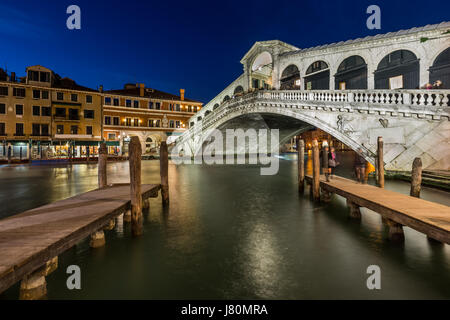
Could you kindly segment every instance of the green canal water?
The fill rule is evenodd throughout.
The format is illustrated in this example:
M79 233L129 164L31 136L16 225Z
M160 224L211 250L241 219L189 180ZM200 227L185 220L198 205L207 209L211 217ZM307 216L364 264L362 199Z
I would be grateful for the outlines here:
M86 239L59 256L59 268L47 278L49 299L422 299L450 299L450 246L427 241L426 236L405 227L405 244L395 244L387 241L387 230L382 224L378 214L362 209L362 221L358 222L348 220L345 199L335 196L331 203L315 205L309 199L308 190L303 197L297 194L297 164L295 157L287 155L280 160L280 172L273 176L260 176L260 167L251 165L220 166L192 165L170 165L170 209L163 211L160 198L151 199L151 211L144 211L144 236L132 239L129 225L117 224L114 230L106 232L106 247L91 250ZM0 218L93 189L97 186L97 168L95 164L70 166L0 166ZM108 164L109 183L128 182L128 162ZM159 183L159 161L142 161L143 183ZM378 265L381 269L381 290L368 290L366 286L368 265ZM78 265L81 269L81 290L68 290L66 268L71 265ZM422 198L450 205L449 193L423 188ZM404 182L386 181L386 188L404 193L409 193L409 185ZM19 288L17 284L0 295L0 299L17 299ZM337 173L348 176L350 171L343 166Z

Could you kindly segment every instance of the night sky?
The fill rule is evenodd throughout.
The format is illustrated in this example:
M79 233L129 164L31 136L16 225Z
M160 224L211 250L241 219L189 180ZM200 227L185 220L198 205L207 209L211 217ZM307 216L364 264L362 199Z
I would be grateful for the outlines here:
M278 39L302 48L436 23L450 20L450 1L363 1L291 1L274 0L268 1L140 1L136 0L116 1L41 0L37 1L0 0L0 67L16 72L18 76L24 76L26 66L39 64L50 68L63 77L70 77L82 85L97 88L102 83L106 89L122 88L124 83L143 83L153 88L177 94L180 88L186 88L186 96L206 103L242 73L242 65L238 62L256 41ZM369 30L366 26L366 7L375 3L381 7L381 30ZM71 3L81 7L81 30L70 30L66 28L66 9Z

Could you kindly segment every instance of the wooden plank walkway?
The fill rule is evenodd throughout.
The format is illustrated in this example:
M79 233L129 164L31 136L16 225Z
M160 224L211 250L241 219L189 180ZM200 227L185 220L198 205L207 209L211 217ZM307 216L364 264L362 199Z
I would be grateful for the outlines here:
M117 184L100 189L95 190L37 208L0 220L0 293L21 279L27 274L41 267L48 261L71 247L91 234L107 225L111 220L130 208L130 184ZM157 196L161 185L142 185L141 191L143 199Z
M450 207L440 204L413 197L366 184L363 185L351 180L340 177L335 177L328 182L325 181L325 177L321 174L320 179L320 185L321 189L334 193L346 198L361 207L365 207L378 213L384 217L423 233L432 238L448 244L450 244ZM306 175L305 179L308 183L312 183L312 175Z

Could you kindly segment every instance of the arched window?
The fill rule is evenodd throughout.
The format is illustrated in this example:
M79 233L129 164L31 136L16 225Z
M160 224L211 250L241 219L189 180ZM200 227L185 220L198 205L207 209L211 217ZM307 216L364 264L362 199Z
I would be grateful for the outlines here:
M450 47L439 54L432 65L429 70L430 73L429 78L430 83L433 84L439 80L443 83L439 88L446 89L450 89Z
M285 90L296 90L300 89L300 73L298 67L295 65L289 65L283 70L280 81L280 89Z
M307 90L328 90L329 86L330 72L329 67L326 62L322 61L316 61L309 66L306 72L306 75L304 79L304 88Z
M213 106L213 110L217 109L219 106L219 104L217 103Z
M398 50L390 53L381 60L375 72L375 89L415 89L419 88L419 61L413 52L406 50Z
M223 98L223 102L229 101L231 98L227 95Z
M211 112L212 111L208 110L205 112L205 116L208 116Z
M243 87L239 85L239 86L236 87L234 91L234 95L237 96L242 95L244 91Z
M266 51L264 51L257 56L253 62L251 68L251 87L255 89L269 89L271 85L271 81L273 66L273 61L272 57L270 53Z
M335 89L339 90L352 89L367 89L367 65L362 57L355 55L347 58L341 62L335 75Z
M197 119L197 121L201 121L202 119L202 117L200 115Z

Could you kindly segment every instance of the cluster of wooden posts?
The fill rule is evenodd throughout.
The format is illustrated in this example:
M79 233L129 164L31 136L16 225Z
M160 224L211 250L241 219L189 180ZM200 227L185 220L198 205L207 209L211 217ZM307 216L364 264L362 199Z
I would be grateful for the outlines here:
M321 165L320 156L320 152L317 139L312 141L312 180L310 184L310 196L316 202L327 202L331 201L332 193L320 188L320 171ZM420 194L422 177L422 162L420 158L415 158L412 167L411 186L410 195L419 198ZM383 153L383 141L382 137L378 137L377 141L377 145L376 166L375 164L377 185L380 188L384 188L385 181ZM305 145L304 141L298 137L297 141L298 163L298 185L300 194L304 194L305 176L304 151ZM400 224L389 219L382 217L383 223L389 226L389 235L390 239L400 241L404 240L403 226ZM328 159L329 149L326 145L322 147L322 168L326 181L329 182L328 169ZM360 206L348 199L347 200L347 205L349 208L349 217L355 219L361 219ZM364 181L367 182L367 174Z

